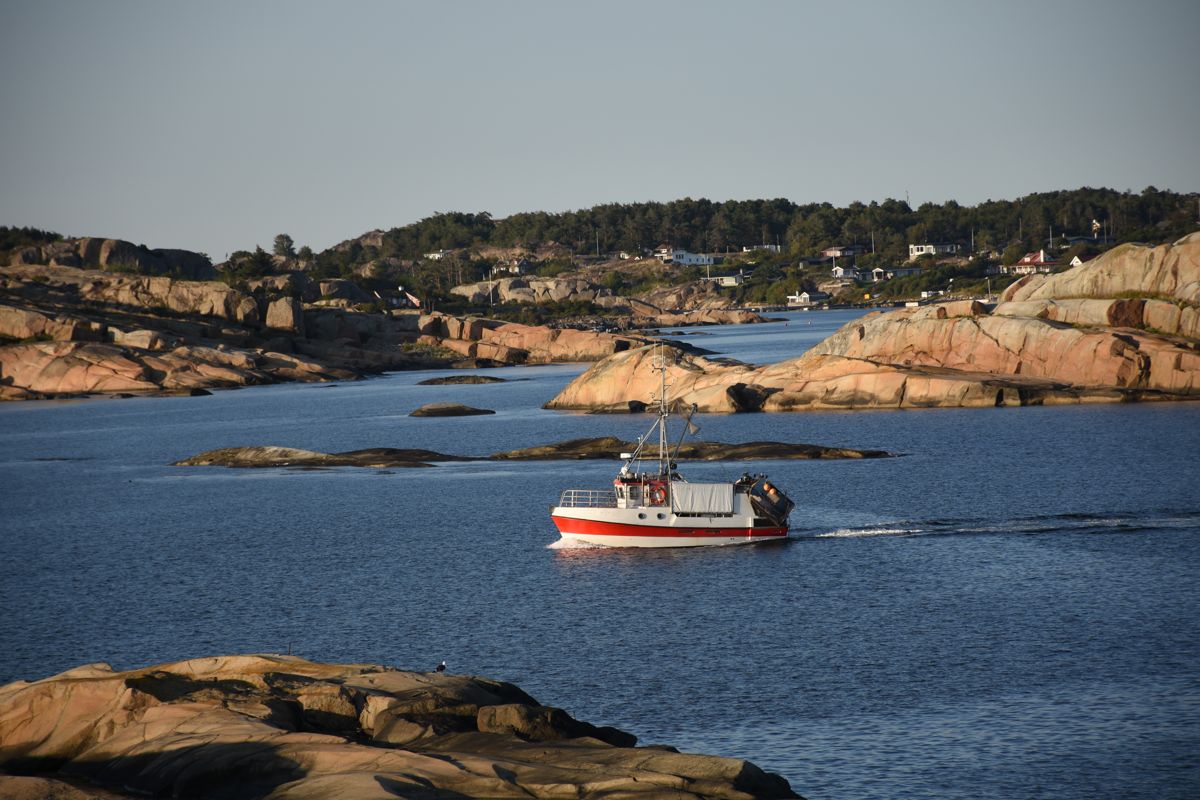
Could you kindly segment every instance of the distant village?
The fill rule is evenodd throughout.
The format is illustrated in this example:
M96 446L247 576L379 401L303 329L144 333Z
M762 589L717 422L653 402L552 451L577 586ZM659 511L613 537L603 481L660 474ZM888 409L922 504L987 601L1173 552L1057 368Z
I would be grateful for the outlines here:
M1108 244L1096 222L1091 236L1051 236L1044 248L1026 253L1010 265L1001 263L1002 254L994 249L972 253L968 247L956 242L922 242L908 244L908 261L891 267L858 267L857 260L872 252L868 246L856 244L830 246L798 263L809 274L825 275L816 289L797 288L796 292L787 296L787 307L809 308L827 305L839 294L852 289L867 289L895 279L921 275L936 266L965 266L973 256L984 260L986 276L1019 276L1050 272L1079 265L1095 257L1076 255L1063 262L1056 255L1082 243L1099 248ZM749 276L744 268L756 253L782 255L780 244L745 246L735 253L698 253L665 244L640 252L622 251L605 255L608 259L632 262L653 258L665 265L705 268L702 279L723 288L735 288L743 285ZM523 276L534 272L538 265L536 261L521 257L502 260L494 265L489 275L491 279ZM927 301L945 294L948 288L921 290L920 300ZM440 250L423 254L426 260L439 261L451 255L453 251ZM713 270L731 261L736 262L737 272ZM869 301L872 295L868 292L862 296Z

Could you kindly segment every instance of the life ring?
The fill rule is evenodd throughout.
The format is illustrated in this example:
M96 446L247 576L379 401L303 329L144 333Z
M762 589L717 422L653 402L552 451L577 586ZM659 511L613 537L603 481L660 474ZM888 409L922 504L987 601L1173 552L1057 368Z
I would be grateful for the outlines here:
M652 505L664 505L666 498L666 492L664 488L660 486L652 486L649 490L649 500Z

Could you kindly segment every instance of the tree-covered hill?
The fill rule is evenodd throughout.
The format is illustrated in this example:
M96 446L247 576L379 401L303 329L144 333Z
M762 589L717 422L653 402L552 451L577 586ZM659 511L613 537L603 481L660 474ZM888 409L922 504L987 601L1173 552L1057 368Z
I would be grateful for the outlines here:
M704 199L600 205L587 209L557 213L525 212L494 220L489 213L441 212L420 221L337 246L318 255L319 268L330 274L349 274L365 264L382 259L419 260L425 253L487 247L520 247L532 250L552 242L563 245L579 256L620 252L643 252L664 243L695 252L725 253L760 244L780 244L784 253L796 258L811 256L830 246L857 244L867 249L862 265L893 264L907 260L909 243L952 242L975 251L1029 251L1044 246L1051 235L1091 236L1095 220L1108 244L1130 241L1167 242L1196 229L1200 195L1176 193L1149 187L1139 193L1087 188L1031 194L1016 200L990 200L971 207L954 202L926 203L913 210L906 202L894 199L836 207L828 203L797 204L785 199L712 202Z

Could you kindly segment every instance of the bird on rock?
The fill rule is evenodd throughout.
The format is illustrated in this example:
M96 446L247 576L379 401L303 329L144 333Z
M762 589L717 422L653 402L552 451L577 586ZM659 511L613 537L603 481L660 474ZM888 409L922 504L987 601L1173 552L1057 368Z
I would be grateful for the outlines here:
M443 659L436 668L436 672L442 673L446 671L446 663Z

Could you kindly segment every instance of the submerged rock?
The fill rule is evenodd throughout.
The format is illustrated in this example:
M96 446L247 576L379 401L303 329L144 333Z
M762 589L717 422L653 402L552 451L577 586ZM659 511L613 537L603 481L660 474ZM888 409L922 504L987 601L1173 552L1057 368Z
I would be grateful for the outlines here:
M203 658L120 672L105 664L86 665L43 680L0 686L0 783L0 796L38 796L36 792L64 789L62 797L126 796L306 798L475 797L506 798L614 797L733 798L795 798L787 780L742 760L634 747L637 738L625 732L576 720L560 709L543 705L514 685L485 678L402 671L379 665L313 663L293 656L249 655ZM66 791L60 777L105 788L105 794Z
M452 403L430 403L422 406L409 413L411 417L441 417L487 415L495 414L495 410L473 408L473 407Z

